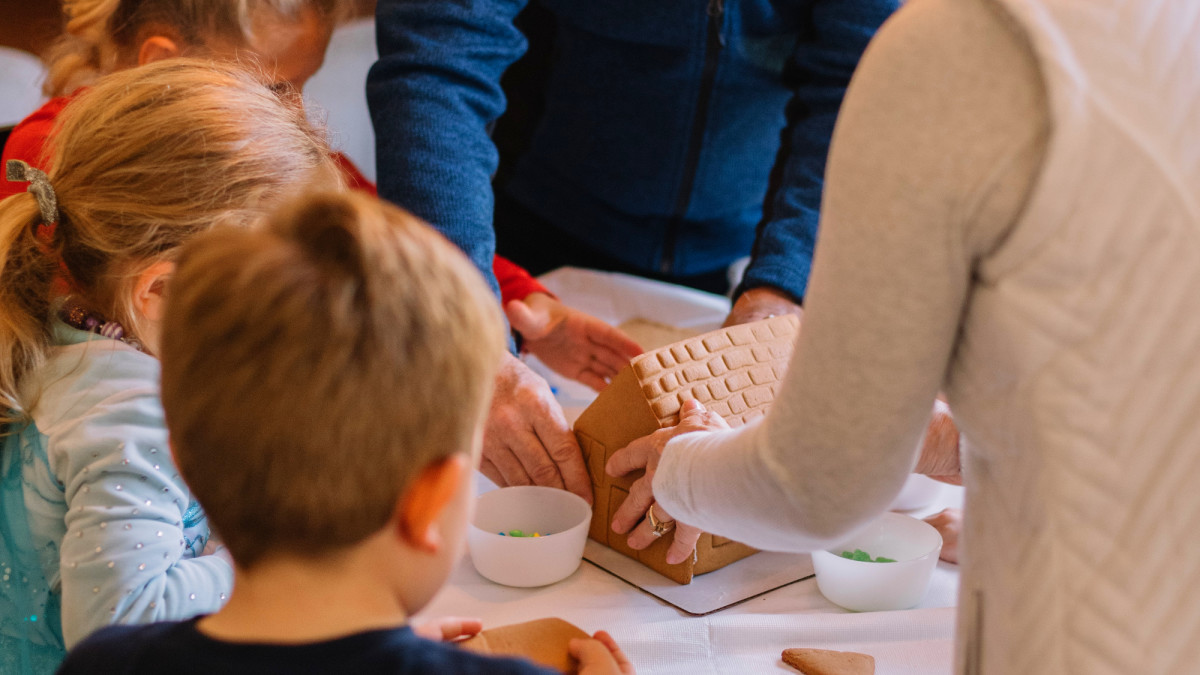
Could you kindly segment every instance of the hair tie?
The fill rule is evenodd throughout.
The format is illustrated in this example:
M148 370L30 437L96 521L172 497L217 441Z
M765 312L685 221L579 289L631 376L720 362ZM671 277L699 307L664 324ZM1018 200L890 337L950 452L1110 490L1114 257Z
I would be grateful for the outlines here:
M28 182L27 192L33 194L37 202L44 224L48 226L56 224L59 219L58 202L56 193L53 188L46 173L20 160L8 160L6 166L6 179L11 182Z

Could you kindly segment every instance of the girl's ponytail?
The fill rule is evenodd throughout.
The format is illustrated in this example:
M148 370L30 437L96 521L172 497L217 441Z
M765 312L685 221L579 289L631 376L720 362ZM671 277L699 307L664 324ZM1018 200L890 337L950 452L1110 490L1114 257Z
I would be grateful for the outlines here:
M43 363L50 342L51 288L59 267L45 245L38 241L37 230L43 219L36 199L31 193L21 193L0 201L0 345L0 419L0 434L11 433L13 425L26 419L26 410L17 395L19 378Z

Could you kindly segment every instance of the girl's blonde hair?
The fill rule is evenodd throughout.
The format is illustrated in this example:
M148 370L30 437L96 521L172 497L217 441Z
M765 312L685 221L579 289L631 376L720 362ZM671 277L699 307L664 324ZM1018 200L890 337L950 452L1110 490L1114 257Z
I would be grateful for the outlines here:
M236 66L186 59L174 59L110 75L69 105L61 116L53 138L49 180L58 197L59 221L51 228L45 227L36 199L28 192L0 201L0 426L22 421L28 415L18 396L18 380L44 362L54 320L53 280L65 273L81 303L139 335L137 316L131 306L135 276L154 263L171 260L175 250L189 238L220 223L247 225L288 194L316 180L340 187L340 180L321 135L309 125L299 104L280 98L250 72Z
M139 34L146 26L165 26L177 31L179 39L188 45L202 46L217 38L235 46L248 45L263 16L293 21L308 7L332 22L340 20L346 12L344 0L64 0L65 32L49 54L50 69L44 85L45 93L50 96L62 96L124 66L135 65Z

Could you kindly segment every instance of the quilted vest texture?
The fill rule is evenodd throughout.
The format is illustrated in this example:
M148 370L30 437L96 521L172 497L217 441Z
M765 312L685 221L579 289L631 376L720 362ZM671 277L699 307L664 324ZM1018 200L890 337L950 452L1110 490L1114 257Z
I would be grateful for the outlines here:
M1040 66L1048 96L1052 132L1042 169L1021 219L1000 249L981 264L946 390L968 440L964 460L968 493L957 655L959 673L1200 673L1200 456L1200 3L1195 0L996 0L1026 34Z

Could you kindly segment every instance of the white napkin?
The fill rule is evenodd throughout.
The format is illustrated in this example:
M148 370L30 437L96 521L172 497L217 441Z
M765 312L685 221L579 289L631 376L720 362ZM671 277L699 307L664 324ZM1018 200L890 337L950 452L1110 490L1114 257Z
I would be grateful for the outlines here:
M780 656L785 648L806 647L866 653L876 658L876 673L926 675L951 672L953 665L953 647L951 639L954 623L954 608L856 614L724 615L619 627L609 631L630 657L640 675L797 672L782 663Z

